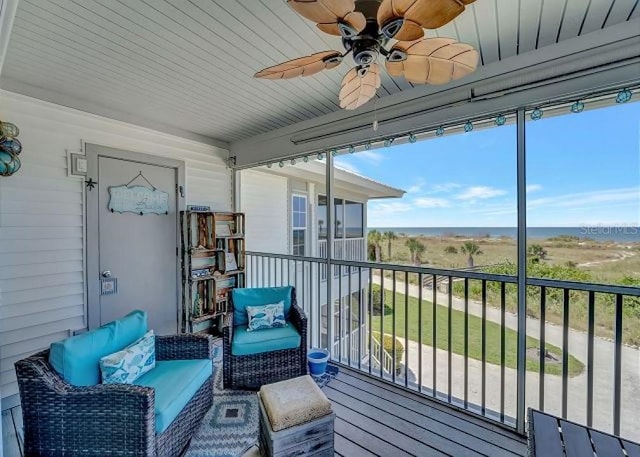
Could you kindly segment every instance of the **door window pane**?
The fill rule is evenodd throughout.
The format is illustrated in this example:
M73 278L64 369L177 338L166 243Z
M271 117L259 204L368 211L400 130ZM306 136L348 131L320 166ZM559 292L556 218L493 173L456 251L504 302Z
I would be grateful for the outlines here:
M349 201L345 201L345 238L359 238L363 237L363 204L361 203Z
M344 238L344 215L343 210L344 212L343 205L344 201L341 199L334 199L335 209L335 238Z

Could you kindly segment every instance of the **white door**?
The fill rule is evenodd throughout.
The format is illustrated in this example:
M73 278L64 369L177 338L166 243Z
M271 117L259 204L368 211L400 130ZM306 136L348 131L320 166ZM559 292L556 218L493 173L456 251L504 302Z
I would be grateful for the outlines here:
M89 299L89 327L93 328L117 319L137 308L148 312L149 327L159 334L175 334L178 329L178 287L177 224L179 211L177 207L178 167L167 164L165 160L88 144L85 149L89 160L89 177L97 182L94 188L87 187L87 236ZM109 206L111 195L108 188L128 185L137 186L168 193L168 209L166 214L124 212L110 211Z

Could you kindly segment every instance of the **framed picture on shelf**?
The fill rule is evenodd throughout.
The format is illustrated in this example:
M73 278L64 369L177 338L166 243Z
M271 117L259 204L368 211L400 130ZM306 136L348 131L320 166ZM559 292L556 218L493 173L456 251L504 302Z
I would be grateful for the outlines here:
M232 236L231 229L229 224L218 224L216 227L216 236L223 237L227 237Z
M234 271L238 269L238 267L236 261L235 254L230 252L226 253L225 254L225 271Z

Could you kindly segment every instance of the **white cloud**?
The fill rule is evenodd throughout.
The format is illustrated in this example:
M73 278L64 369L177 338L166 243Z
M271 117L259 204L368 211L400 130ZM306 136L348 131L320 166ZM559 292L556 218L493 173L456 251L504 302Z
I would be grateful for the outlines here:
M362 151L355 154L354 157L358 158L371 163L378 164L384 160L384 156L381 153L373 151Z
M494 188L487 186L473 186L466 189L456 196L457 199L462 200L467 200L486 199L504 195L507 193L505 190Z
M543 187L541 185L535 184L531 184L526 186L526 191L527 193L531 193L536 192L542 190Z
M427 193L447 193L459 188L463 186L460 184L449 182L450 183L439 184L435 184L431 186L429 192Z
M596 204L610 204L624 202L629 202L636 203L640 209L640 187L633 187L629 188L623 188L567 194L555 197L548 197L529 200L527 205L528 209L544 208L545 210L554 207L568 208L585 207Z
M336 168L340 168L349 172L358 174L362 174L357 167L341 158L335 158L334 161Z
M450 206L449 201L445 199L441 198L422 197L414 200L413 203L416 207L421 208L445 208Z

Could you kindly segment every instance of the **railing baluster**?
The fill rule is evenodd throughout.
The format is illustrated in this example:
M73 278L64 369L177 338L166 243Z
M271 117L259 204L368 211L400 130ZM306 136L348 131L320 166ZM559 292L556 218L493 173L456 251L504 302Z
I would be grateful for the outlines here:
M500 380L501 387L500 390L501 394L500 401L500 422L504 423L505 413L505 370L506 342L505 333L506 329L506 325L505 321L506 317L506 285L503 281L501 284L500 299L501 303L500 307L501 315L500 342L501 347Z
M322 347L322 311L321 288L322 280L321 282L321 277L322 263L316 264L317 268L317 275L318 279L317 288L317 317L318 315L317 324L317 340L318 347ZM329 349L328 347L325 349ZM328 339L328 333L327 336Z
M405 364L405 376L404 374L405 382L405 387L409 386L408 385L408 363L409 359L408 326L408 314L409 316L408 308L409 286L409 273L405 271L405 304L404 308L405 316L405 327L404 331L405 335L405 351L404 356Z
M487 285L486 280L482 280L482 286L481 297L482 303L481 344L482 371L481 392L481 410L483 417L486 413L486 317L487 295Z
M568 371L569 355L568 351L569 337L569 289L565 288L563 291L563 334L562 345L563 343L562 352L562 417L567 419L568 399Z
M448 280L448 305L447 316L448 322L447 341L448 363L448 376L447 383L448 381L448 386L447 394L448 402L451 403L452 397L452 352L451 348L452 344L452 311L453 305L452 301L453 283L453 277L449 275Z
M434 273L432 276L432 395L434 398L438 395L436 393L437 381L437 342L436 338L437 328L437 277Z
M369 312L368 315L368 324L369 322L368 331L368 370L370 375L372 372L372 361L373 339L373 329L372 325L373 309L373 268L369 268L369 285L368 296L369 294L368 307Z
M380 370L380 377L383 378L383 374L384 358L383 356L384 352L384 331L385 309L385 302L384 295L385 297L384 278L384 269L380 269L381 274L380 278L381 278L380 288L381 296L381 308L380 315L381 313L380 324L379 346L380 348L379 358Z
M350 367L352 362L351 358L352 346L352 341L351 337L352 333L352 323L353 307L352 284L352 279L351 268L347 266L346 271L348 275L348 313L347 317L348 327L348 336L347 340L348 346L348 364Z
M613 432L616 436L620 434L621 420L621 405L622 353L622 345L623 329L622 325L623 313L623 295L619 293L616 294L615 311L615 339L614 374L614 387L613 410Z
M593 412L593 393L594 371L594 346L595 314L595 293L590 290L588 297L588 330L587 335L588 339L587 343L588 345L587 368L587 424L590 428L592 426Z
M544 383L546 366L546 346L545 342L546 332L546 286L541 286L540 309L540 339L539 362L539 409L544 412L545 388L545 381Z
M362 267L358 267L358 282L359 280L358 289L358 369L361 370L362 354L362 336L363 338L362 329L363 324L362 315L363 308L362 303Z
M392 380L395 384L396 378L396 316L396 274L395 270L392 270L392 277L393 279L392 288L393 289L392 296L392 353L393 351L392 358L393 363L392 372Z
M423 298L423 274L419 272L418 277L418 287L419 285L418 294L418 349L418 391L422 394L422 355L423 337L422 330L423 324L422 316Z
M468 339L468 334L469 326L468 322L469 310L469 279L465 277L464 282L464 349L464 408L468 408L468 346L469 348Z
M262 257L261 268L261 283L262 287L265 287L265 263L266 257Z
M338 331L339 335L338 340L338 359L342 364L343 360L342 352L343 338L343 331L342 308L342 280L343 278L341 273L342 269L342 265L337 265L338 271L339 272L338 279ZM333 298L331 301L333 302Z

